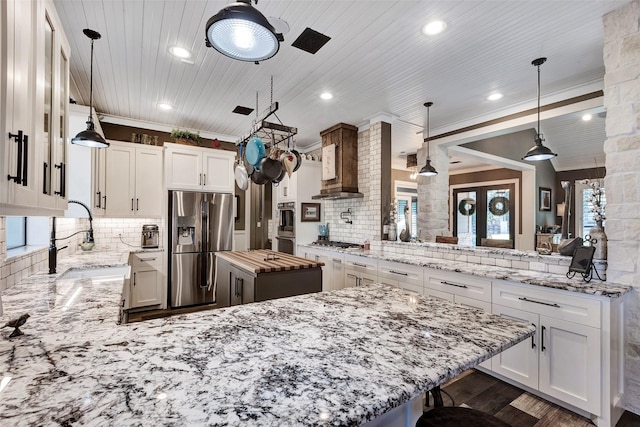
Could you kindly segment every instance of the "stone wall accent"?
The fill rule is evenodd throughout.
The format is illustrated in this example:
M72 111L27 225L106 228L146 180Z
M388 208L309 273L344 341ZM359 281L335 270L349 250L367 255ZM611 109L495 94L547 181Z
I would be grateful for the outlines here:
M640 287L640 167L640 52L640 1L636 0L604 16L604 61L605 65L604 102L607 111L606 124L607 139L604 145L606 165L605 187L607 191L606 230L609 239L607 276L609 281ZM626 336L625 383L626 409L640 415L640 297L637 289L627 297L625 315Z
M417 176L418 192L418 216L417 221L418 235L421 240L426 241L434 242L437 235L451 236L449 221L448 205L449 191L449 159L445 148L441 148L432 142L430 147L432 164L438 172L438 176L430 177ZM427 152L427 144L423 142L423 147L417 151L418 165L418 171L426 164Z

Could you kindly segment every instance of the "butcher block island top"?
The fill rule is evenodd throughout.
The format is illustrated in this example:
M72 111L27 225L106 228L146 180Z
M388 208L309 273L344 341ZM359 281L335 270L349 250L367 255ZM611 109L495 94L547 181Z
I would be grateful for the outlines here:
M287 254L270 250L253 250L251 251L228 251L216 253L216 256L225 260L246 271L257 273L265 273L285 271L315 268L322 267L324 263L318 262Z

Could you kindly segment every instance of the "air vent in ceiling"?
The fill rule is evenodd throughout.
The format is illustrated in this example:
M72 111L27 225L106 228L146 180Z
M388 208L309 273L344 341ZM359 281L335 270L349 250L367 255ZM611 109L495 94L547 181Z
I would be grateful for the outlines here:
M243 115L247 115L251 114L254 110L254 109L247 107L240 106L236 106L232 112L234 113Z
M312 29L307 27L300 35L292 44L292 46L300 49L309 53L314 54L328 42L331 38Z

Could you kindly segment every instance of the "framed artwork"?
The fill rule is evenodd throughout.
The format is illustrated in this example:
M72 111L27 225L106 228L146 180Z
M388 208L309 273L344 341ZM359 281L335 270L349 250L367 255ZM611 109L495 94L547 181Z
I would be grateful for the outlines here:
M551 202L552 190L549 188L539 187L539 210L542 211L550 211L551 209Z
M301 222L320 222L320 203L301 203Z

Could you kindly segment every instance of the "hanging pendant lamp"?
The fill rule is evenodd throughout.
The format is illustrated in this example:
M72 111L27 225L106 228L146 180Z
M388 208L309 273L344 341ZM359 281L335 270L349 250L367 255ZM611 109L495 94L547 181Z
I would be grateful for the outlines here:
M100 148L106 148L110 145L97 131L96 133L92 115L93 71L93 64L94 50L93 45L95 40L100 39L101 35L96 31L89 29L84 29L83 32L91 41L91 56L90 79L90 107L89 116L87 122L87 129L78 133L75 137L71 139L71 143L82 146Z
M427 157L425 166L420 170L419 175L422 176L436 176L438 173L431 163L430 154L430 141L429 132L430 128L429 117L429 110L433 103L434 102L428 102L423 105L427 108L427 156Z
M239 0L221 10L206 22L206 46L214 48L225 56L242 61L257 62L271 58L278 52L281 41L285 41L282 34L278 33L266 18L256 9L251 4L251 0Z
M535 140L535 144L526 154L522 159L526 161L536 161L547 160L557 156L557 154L552 152L550 149L542 144L544 140L540 126L540 66L546 62L547 58L539 58L532 61L532 65L536 66L538 70L538 99L537 116L537 132Z

